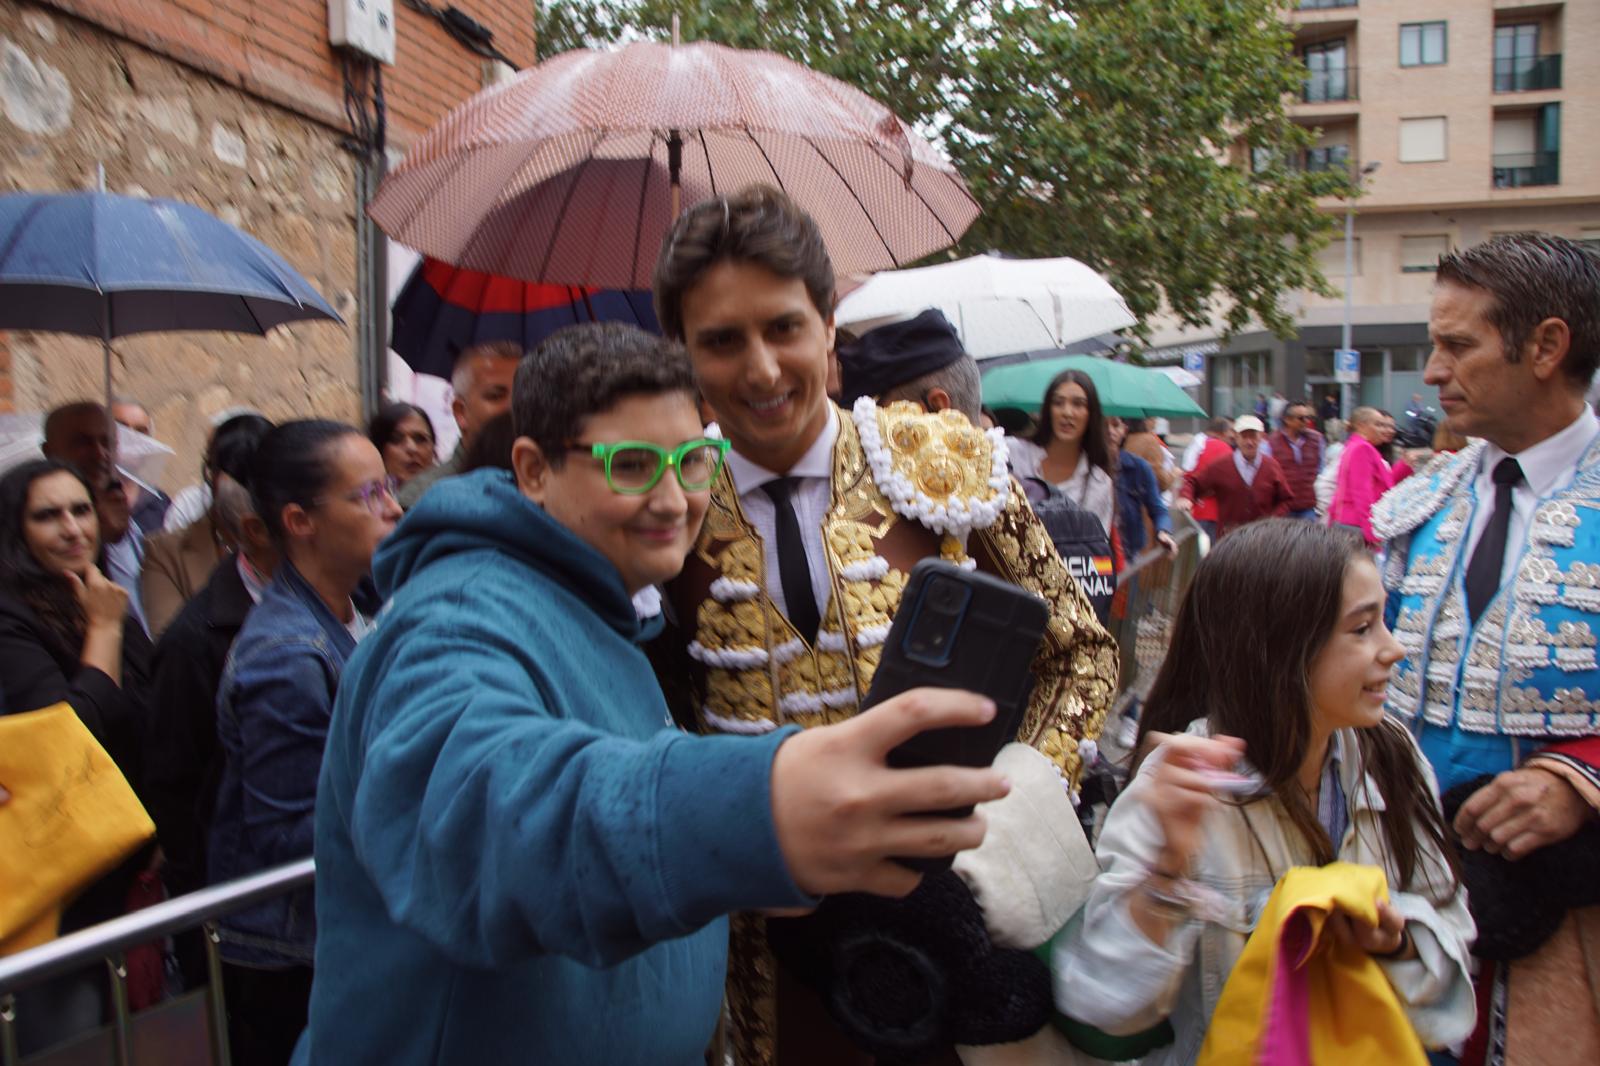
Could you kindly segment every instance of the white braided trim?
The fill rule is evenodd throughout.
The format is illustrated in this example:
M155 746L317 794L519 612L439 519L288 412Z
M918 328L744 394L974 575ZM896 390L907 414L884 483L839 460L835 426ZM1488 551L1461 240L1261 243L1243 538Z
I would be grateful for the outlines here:
M863 396L853 405L852 416L876 485L898 514L940 534L959 535L994 524L1005 507L1009 490L1009 471L1003 432L997 429L985 431L991 442L991 473L987 484L994 494L989 500L951 498L937 505L894 468L892 454L883 441L877 418L877 405L871 397Z
M820 693L798 692L787 694L779 701L779 711L786 716L821 713L824 709L833 709L853 705L857 698L854 688L845 687Z
M835 653L840 653L847 650L848 644L845 634L832 631L822 630L817 635L816 646L819 651Z
M884 644L890 629L890 624L882 624L861 629L857 634L856 641L859 647L864 649Z
M715 649L707 648L698 641L693 641L687 649L691 657L705 665L726 669L748 669L766 665L769 660L768 651L759 647Z
M725 718L714 713L707 708L703 708L702 713L706 723L721 732L744 735L760 735L776 729L775 723L765 720L750 720Z
M875 556L869 559L853 562L842 567L840 573L844 580L857 582L878 580L883 578L889 571L890 565L887 559L881 556Z
M712 598L719 603L742 602L754 599L760 593L760 586L750 581L721 577L712 583L709 591Z
M803 641L797 638L778 645L771 651L772 662L780 666L784 665L800 657L805 652L805 645Z

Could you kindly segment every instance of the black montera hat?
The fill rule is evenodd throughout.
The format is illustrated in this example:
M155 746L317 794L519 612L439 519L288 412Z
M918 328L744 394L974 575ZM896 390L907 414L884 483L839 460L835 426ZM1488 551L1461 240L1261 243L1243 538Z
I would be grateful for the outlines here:
M841 403L848 408L862 395L877 397L899 386L950 365L967 355L959 336L941 311L931 308L908 320L878 327L867 332L854 342L840 345L838 350L842 389Z

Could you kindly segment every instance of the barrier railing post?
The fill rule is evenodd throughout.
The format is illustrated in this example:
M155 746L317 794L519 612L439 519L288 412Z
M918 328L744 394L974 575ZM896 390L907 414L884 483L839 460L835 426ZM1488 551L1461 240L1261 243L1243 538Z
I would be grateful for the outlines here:
M119 952L105 960L110 976L113 1022L112 1035L115 1066L132 1066L131 1039L131 1017L127 989L127 969L124 955Z
M228 1034L227 1016L220 951L220 936L215 922L207 922L203 927L208 976L207 1000L212 1050L212 1061L215 1066L231 1066L231 1052Z
M16 1020L15 997L10 993L0 996L0 1066L18 1066L19 1057L16 1034Z

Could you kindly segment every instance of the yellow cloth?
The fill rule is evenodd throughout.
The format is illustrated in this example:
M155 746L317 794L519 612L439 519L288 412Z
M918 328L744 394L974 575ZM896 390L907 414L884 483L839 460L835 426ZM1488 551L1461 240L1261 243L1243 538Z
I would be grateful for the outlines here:
M1377 902L1388 898L1385 874L1377 867L1338 862L1322 867L1292 867L1279 882L1224 987L1196 1066L1297 1066L1302 1063L1327 1064L1383 1063L1387 1066L1427 1066L1426 1054L1380 964L1357 946L1340 943L1326 928L1327 917L1337 909L1370 924L1377 924Z
M155 826L114 763L66 702L45 709L0 717L0 782L12 796L0 809L0 957L52 940L57 934L61 910L84 889L110 871L154 835Z

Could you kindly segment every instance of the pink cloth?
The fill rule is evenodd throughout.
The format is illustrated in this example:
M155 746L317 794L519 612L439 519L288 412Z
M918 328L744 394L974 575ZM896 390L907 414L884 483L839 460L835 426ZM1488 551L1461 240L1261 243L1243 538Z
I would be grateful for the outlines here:
M1370 513L1374 504L1393 484L1391 470L1372 443L1358 435L1352 435L1342 453L1334 497L1329 510L1329 524L1344 524L1359 527L1368 545L1377 546L1378 542L1372 531Z

